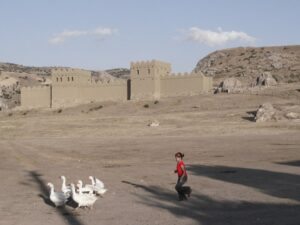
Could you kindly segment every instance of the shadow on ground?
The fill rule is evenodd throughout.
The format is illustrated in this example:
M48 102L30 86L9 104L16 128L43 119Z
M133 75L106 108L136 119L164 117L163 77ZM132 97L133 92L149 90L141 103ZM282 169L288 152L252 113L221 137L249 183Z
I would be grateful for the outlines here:
M52 207L55 207L48 197L49 195L49 190L46 184L42 178L42 175L35 171L28 171L29 176L31 177L31 181L38 185L38 187L40 191L41 192L37 195L42 198L46 204ZM71 210L65 207L57 207L56 210L57 213L65 220L67 224L72 225L84 225L74 214ZM71 207L73 207L72 204L71 202Z
M285 165L294 166L300 167L300 160L297 160L293 161L281 162L277 162L277 164ZM300 184L300 181L299 182Z
M248 111L247 114L249 116L242 117L242 119L247 120L251 122L255 122L256 112L257 111Z
M246 186L254 188L263 193L272 196L280 198L287 198L293 200L300 201L300 176L286 173L269 171L265 170L248 168L221 166L192 165L191 165L188 169L191 174L208 177L211 178L227 182Z
M300 220L300 216L299 212L300 208L300 204L270 204L257 202L233 201L219 201L208 196L199 194L193 194L189 200L184 202L178 202L176 198L176 192L170 192L170 191L157 186L147 186L127 181L121 181L124 183L133 186L134 188L141 189L143 193L139 194L135 193L139 199L139 203L152 207L167 211L177 218L186 218L194 220L195 224L210 225L281 225L285 224L294 225L298 225Z

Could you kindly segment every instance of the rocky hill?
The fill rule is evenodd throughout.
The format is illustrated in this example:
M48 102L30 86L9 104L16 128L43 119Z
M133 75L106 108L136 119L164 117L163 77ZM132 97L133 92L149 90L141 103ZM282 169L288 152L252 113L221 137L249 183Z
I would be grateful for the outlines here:
M51 67L37 67L25 66L17 64L11 63L0 63L0 73L3 72L4 72L23 73L39 75L40 76L50 76L51 72Z
M215 84L220 84L218 83L226 78L234 77L241 81L243 85L250 85L258 77L263 73L270 73L278 83L283 83L300 82L300 45L296 45L294 46L266 47L253 48L255 47L248 47L244 48L242 47L222 50L213 52L198 62L194 70L195 72L202 71L205 75L214 77Z
M67 67L37 67L25 66L17 64L9 63L0 63L0 75L6 73L16 73L25 74L23 73L29 74L33 74L37 76L44 77L50 76L51 74L51 69L56 68L69 68ZM92 75L100 76L103 75L103 79L105 79L105 77L112 78L112 77L119 78L127 79L129 77L130 71L129 69L125 68L113 68L115 69L111 69L102 71L92 71L91 69Z
M115 68L117 69L112 69L104 71L111 75L117 78L128 79L130 78L130 70L126 68Z

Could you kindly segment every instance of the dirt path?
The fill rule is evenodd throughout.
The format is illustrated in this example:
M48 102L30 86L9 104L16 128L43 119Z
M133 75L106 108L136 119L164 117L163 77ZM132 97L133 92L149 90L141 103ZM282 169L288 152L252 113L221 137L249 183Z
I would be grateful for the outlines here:
M0 115L0 155L1 159L0 176L2 183L0 187L0 222L7 225L18 224L26 225L51 224L65 225L120 224L196 224L249 225L257 224L266 225L299 224L300 218L300 123L281 122L277 123L256 124L245 118L248 110L254 110L259 103L270 100L282 104L295 104L298 99L275 96L264 96L259 99L248 96L232 95L230 99L223 97L183 98L163 100L157 105L149 103L151 108L145 109L142 103L117 104L105 103L102 110L86 113L91 106L87 105L65 110L61 113L54 111L30 111L24 115L20 112L13 112L13 116ZM65 175L68 182L76 182L79 178L88 183L88 175L94 175L103 180L109 190L105 197L98 199L93 210L81 210L75 211L69 206L61 209L57 209L48 204L46 183L52 181L58 190L61 184L59 175ZM172 172L175 166L173 155L175 151L183 151L186 156L185 160L188 166L189 182L193 189L193 195L188 202L178 202L174 188L176 177ZM153 119L160 120L160 127L150 128L146 124Z

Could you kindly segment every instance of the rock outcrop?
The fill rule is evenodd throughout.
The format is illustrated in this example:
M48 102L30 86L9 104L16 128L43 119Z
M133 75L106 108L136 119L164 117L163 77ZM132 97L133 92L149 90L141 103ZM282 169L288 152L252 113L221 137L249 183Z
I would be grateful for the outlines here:
M275 120L276 110L271 103L265 103L260 106L259 107L256 113L255 120L257 122L265 122Z
M259 86L274 86L278 83L277 82L273 77L270 72L264 72L258 76L256 80L256 85Z
M111 75L117 78L125 79L129 79L130 77L130 70L126 68L115 68L117 69L112 69L104 71Z
M100 82L107 81L111 81L117 79L108 73L104 71L98 71L96 72L92 72L92 76L93 80L97 81L95 82L102 81Z
M220 92L233 93L240 92L242 87L242 84L238 79L234 78L226 78L225 80L220 83L219 87L216 92L218 93Z
M252 48L254 47L241 48L243 47L222 50L214 52L199 61L195 67L194 72L202 71L206 76L214 76L214 81L218 83L228 77L237 77L245 86L250 85L256 80L258 74L262 74L269 72L272 76L275 79L266 81L273 85L274 81L285 83L300 82L300 45L296 45L294 46L268 47Z

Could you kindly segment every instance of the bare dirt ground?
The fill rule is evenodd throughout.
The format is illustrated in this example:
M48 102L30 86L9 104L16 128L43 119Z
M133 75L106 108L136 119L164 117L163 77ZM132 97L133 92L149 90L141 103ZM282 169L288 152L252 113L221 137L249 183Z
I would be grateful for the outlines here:
M157 105L152 102L97 103L65 109L37 110L18 110L0 113L0 224L10 225L14 224L29 225L52 224L62 225L121 224L156 224L251 225L255 224L268 225L300 225L300 121L287 121L260 123L253 122L249 113L265 102L284 105L300 104L300 85L288 85L275 90L271 88L258 94L212 95L163 99ZM47 203L48 190L46 186L47 182L52 181L57 189L61 186L59 175L65 175L68 182L77 182L78 178L88 182L88 176L93 175L103 180L109 190L105 196L97 201L92 210L81 209L76 211L71 207L55 208ZM189 175L189 184L193 189L193 194L187 202L178 202L174 187L177 176L173 173L176 163L173 156L176 151L184 152ZM147 124L154 119L160 122L160 127L148 127ZM144 104L150 105L145 109Z

